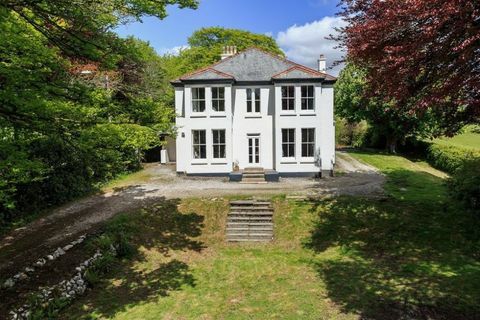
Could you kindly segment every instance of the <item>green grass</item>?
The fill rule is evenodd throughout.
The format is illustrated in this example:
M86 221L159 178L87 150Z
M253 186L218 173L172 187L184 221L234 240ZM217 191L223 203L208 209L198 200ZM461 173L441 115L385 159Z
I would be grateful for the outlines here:
M478 133L470 132L466 132L455 136L451 138L440 138L433 140L434 143L443 145L447 145L463 147L476 149L480 149L480 134Z
M255 245L229 245L224 242L225 221L228 210L228 198L169 200L130 215L131 222L137 231L133 241L139 252L134 261L125 261L106 279L62 314L62 318L73 319L352 319L401 319L407 317L417 319L474 319L480 313L480 227L478 221L460 210L447 198L443 183L445 175L422 162L412 162L402 157L359 152L351 155L378 168L387 175L386 199L371 199L355 197L342 197L313 201L293 201L281 196L272 197L275 208L275 241L269 244Z

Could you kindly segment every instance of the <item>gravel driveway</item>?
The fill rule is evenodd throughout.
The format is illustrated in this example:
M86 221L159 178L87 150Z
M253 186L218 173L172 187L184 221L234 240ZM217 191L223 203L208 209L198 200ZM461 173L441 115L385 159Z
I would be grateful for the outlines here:
M120 184L111 190L70 203L54 210L44 217L33 222L22 228L14 230L0 240L0 276L8 276L9 268L23 266L52 250L76 238L81 234L93 232L106 220L118 213L136 209L143 206L170 198L201 197L217 197L229 195L242 195L263 196L275 194L286 194L292 196L354 195L369 196L380 196L383 192L384 177L373 168L357 161L346 153L340 151L337 155L337 169L339 173L336 177L318 180L306 178L283 178L279 183L257 184L248 184L230 183L224 178L182 177L176 175L174 167L156 164L147 166L138 181L131 180L125 185Z

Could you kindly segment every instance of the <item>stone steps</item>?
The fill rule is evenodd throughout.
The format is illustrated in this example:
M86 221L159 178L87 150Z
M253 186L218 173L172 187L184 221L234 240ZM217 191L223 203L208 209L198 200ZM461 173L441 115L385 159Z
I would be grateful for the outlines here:
M250 168L246 168L243 170L242 179L239 183L246 184L262 184L267 183L265 179L265 172L263 168L259 168L254 167Z
M269 201L244 200L230 201L230 212L227 217L226 236L228 242L267 242L273 240L273 209Z

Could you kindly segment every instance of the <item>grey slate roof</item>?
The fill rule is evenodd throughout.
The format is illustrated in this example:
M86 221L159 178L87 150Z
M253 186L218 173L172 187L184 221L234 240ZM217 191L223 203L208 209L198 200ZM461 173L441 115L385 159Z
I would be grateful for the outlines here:
M244 82L267 82L278 79L315 79L331 81L335 81L336 78L327 74L298 64L274 55L257 48L250 48L218 62L210 66L185 75L176 80L172 81L172 84L180 84L184 82L193 81L224 80L229 79L233 81Z

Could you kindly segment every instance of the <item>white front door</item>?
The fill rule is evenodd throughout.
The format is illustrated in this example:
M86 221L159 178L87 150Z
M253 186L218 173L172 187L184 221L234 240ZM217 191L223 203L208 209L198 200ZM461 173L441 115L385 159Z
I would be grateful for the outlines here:
M248 160L249 164L259 164L260 162L260 139L259 135L254 137L248 137Z

